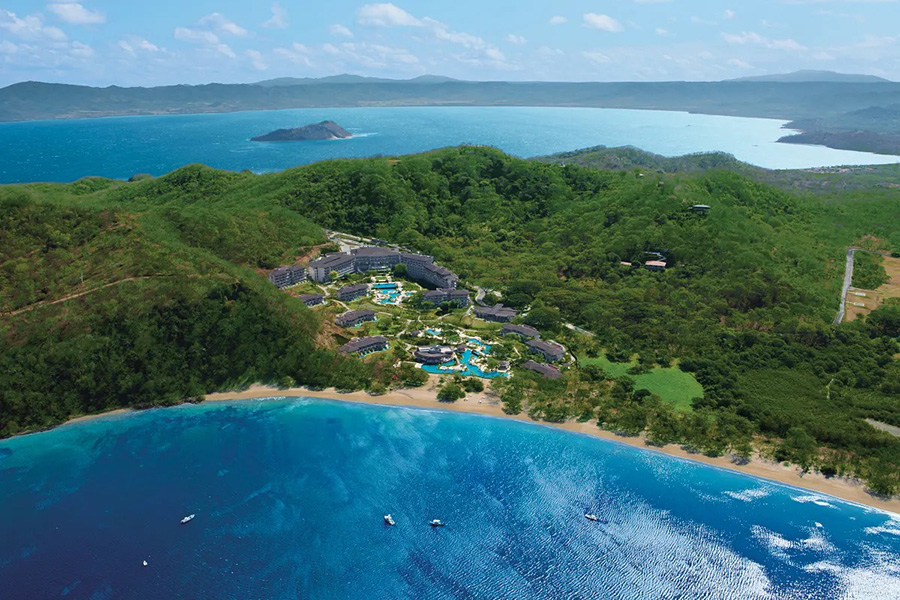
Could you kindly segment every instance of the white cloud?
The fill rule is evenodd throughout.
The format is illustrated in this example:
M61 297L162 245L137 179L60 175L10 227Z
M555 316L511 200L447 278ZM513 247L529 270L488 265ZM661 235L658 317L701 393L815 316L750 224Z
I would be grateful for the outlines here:
M520 35L513 34L509 34L504 38L507 42L518 45L523 45L527 43L526 38Z
M334 24L329 27L329 31L332 35L344 37L353 38L354 36L353 32L348 28L341 24Z
M244 28L231 21L219 13L215 12L201 18L199 23L206 26L220 34L224 33L239 37L244 37L248 35L248 31Z
M753 69L754 67L748 63L742 60L734 58L736 59L731 59L727 61L727 64L741 69Z
M282 29L288 28L288 15L287 11L283 6L276 2L271 6L272 17L263 23L262 25L267 28Z
M583 19L585 27L613 33L622 31L623 29L622 25L618 21L607 15L594 13L587 13L583 15Z
M94 56L95 52L90 46L81 42L75 41L71 44L70 52L73 56L87 58Z
M174 35L175 39L189 42L210 44L211 45L218 44L219 40L218 36L209 31L193 29L184 27L177 27L174 31Z
M606 64L610 63L612 59L608 56L600 52L592 51L586 51L582 52L582 56L593 62L597 64Z
M232 49L226 44L219 44L216 46L216 50L223 55L227 57L232 59L236 58L236 55Z
M139 50L140 51L151 53L157 53L162 51L161 48L145 39L134 36L129 36L128 38L120 40L117 46L132 56L137 56Z
M367 4L358 9L357 14L357 20L361 25L368 26L388 27L403 26L417 27L422 26L422 22L411 14L391 3L379 3L375 4Z
M47 40L61 42L67 40L67 36L63 31L56 27L44 25L42 16L38 14L30 15L20 18L14 13L0 9L0 30L5 30L11 35L18 38L31 41L36 41Z
M665 36L669 34L669 33L666 29L659 27L658 26L655 30L656 35Z
M260 71L264 71L268 69L268 65L264 61L261 52L255 50L249 49L243 54L250 59L251 63L255 69Z
M59 2L48 4L47 9L53 13L62 20L70 24L80 25L97 24L105 23L106 19L105 15L101 12L97 11L91 11L78 2Z
M734 19L736 15L735 11L730 9L726 9L723 14L723 16L726 20L730 20Z
M789 51L806 51L808 48L791 39L776 40L767 38L754 32L743 32L739 34L722 34L722 37L727 43L741 45L758 45L766 48Z
M314 68L314 65L309 57L310 49L304 45L299 43L295 43L289 48L275 48L274 53L283 57L296 64L299 64L310 68Z
M569 20L566 17L557 15L558 16L554 16L549 19L549 23L552 25L560 25L565 23Z

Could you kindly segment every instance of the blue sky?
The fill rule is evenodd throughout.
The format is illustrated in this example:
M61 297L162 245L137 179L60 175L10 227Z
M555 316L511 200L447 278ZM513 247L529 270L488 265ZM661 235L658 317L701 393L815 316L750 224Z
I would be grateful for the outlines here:
M900 0L555 0L422 0L379 3L345 0L277 0L157 0L148 3L129 0L0 0L0 86L29 79L96 85L148 85L220 82L248 82L282 76L313 77L342 73L404 78L429 73L476 80L544 80L599 81L712 80L802 69L819 69L875 74L900 81Z

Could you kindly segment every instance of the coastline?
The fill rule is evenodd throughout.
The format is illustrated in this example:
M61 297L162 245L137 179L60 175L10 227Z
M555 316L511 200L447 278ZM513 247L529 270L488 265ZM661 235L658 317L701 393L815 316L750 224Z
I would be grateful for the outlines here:
M593 421L554 423L533 420L527 414L511 415L504 413L498 399L487 392L467 395L466 399L449 404L436 400L435 388L436 378L433 377L427 386L392 391L383 395L373 396L364 391L341 392L334 389L314 390L303 388L282 389L263 385L254 385L243 391L221 392L206 395L204 403L272 398L310 398L375 405L430 409L494 417L545 426L616 442L682 459L696 462L813 492L832 496L838 499L900 515L900 497L887 500L870 495L860 482L844 478L829 478L817 473L800 474L799 468L757 458L744 465L734 463L726 457L708 457L701 454L692 454L673 444L664 447L648 446L642 437L621 435L599 428ZM129 412L131 409L119 409L114 411L72 418L66 424L81 422L101 417Z

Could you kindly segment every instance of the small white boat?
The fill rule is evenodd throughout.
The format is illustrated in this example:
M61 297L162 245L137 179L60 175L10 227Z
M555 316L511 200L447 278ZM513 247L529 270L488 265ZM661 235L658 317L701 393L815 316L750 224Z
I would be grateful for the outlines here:
M180 522L181 524L185 524L189 522L195 518L195 514L191 514L189 515L184 517Z
M384 516L384 520L387 525L394 526L395 522L391 514L388 514Z
M142 563L144 567L147 567L148 566L148 562L145 560L143 560Z
M589 520L591 521L598 522L600 521L600 519L597 515L593 514L585 514L584 517Z
M429 524L433 527L442 527L446 525L439 519L433 519Z

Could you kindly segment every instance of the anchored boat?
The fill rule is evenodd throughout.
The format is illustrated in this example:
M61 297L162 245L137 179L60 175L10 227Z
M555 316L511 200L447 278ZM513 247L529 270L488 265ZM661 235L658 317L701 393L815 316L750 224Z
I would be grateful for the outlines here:
M195 518L195 514L191 514L187 516L180 520L181 524L185 524L189 522Z
M391 514L388 514L384 516L384 520L387 525L394 526L395 522Z

